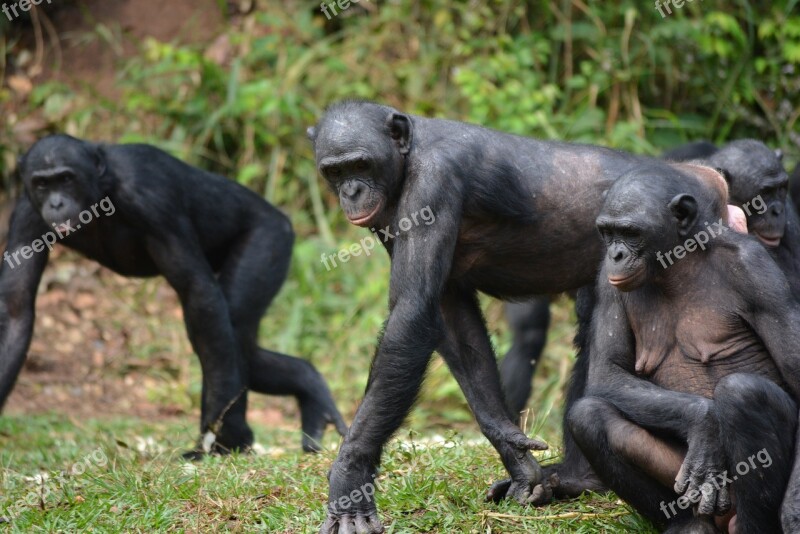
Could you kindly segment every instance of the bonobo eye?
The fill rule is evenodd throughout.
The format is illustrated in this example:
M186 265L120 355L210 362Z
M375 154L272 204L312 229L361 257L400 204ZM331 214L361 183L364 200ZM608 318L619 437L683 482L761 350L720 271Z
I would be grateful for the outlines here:
M357 172L362 172L366 171L369 167L369 164L367 160L363 159L360 159L355 162L354 166L354 170Z
M34 188L39 190L43 190L47 188L47 181L41 178L37 178L33 180L32 184Z
M326 177L333 179L339 178L342 174L342 169L338 166L329 166L324 169L324 174L325 172Z

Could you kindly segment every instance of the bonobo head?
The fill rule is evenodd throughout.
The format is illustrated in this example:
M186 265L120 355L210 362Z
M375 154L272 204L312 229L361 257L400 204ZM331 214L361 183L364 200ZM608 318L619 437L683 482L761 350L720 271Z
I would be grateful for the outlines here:
M102 195L102 188L99 180L105 172L105 161L97 146L66 135L54 135L39 140L20 160L18 170L30 199L47 224L58 226L71 219L78 219L80 212L99 199Z
M605 270L609 283L623 291L631 291L654 279L664 269L663 256L683 244L716 222L727 223L726 190L722 176L712 169L693 165L670 165L658 162L651 162L631 170L618 179L609 190L596 224L606 246Z
M723 171L729 183L730 196L729 202L742 208L747 218L749 232L757 236L766 246L775 247L779 245L784 233L786 223L785 206L788 184L788 176L782 165L782 154L769 148L758 140L745 139L728 143L706 160L707 164Z
M411 118L390 107L367 102L346 101L335 105L328 109L316 127L308 128L308 135L314 144L317 168L332 190L338 194L341 206L349 221L358 226L371 227L387 205L395 201L400 192L405 174L405 157L412 148L413 127Z

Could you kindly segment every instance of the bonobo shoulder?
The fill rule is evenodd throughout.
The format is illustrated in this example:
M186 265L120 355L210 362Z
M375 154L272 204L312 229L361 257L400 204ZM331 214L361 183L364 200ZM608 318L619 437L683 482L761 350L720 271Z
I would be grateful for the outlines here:
M725 271L734 288L740 288L739 294L746 295L756 295L760 298L774 299L776 305L791 297L789 284L785 275L766 249L753 236L730 233L722 246L715 247L718 262L716 268Z

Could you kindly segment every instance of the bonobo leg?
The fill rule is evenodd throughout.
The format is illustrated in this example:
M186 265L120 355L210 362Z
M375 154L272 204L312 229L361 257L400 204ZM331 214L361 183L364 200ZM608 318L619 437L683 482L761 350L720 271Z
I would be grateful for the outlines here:
M720 440L728 459L727 470L718 482L720 486L731 483L735 493L742 496L736 504L736 523L739 532L779 532L778 511L791 464L797 407L787 393L770 381L754 375L733 374L722 379L714 392L714 408L720 427ZM693 518L691 505L681 509L673 486L685 454L685 445L654 434L630 422L617 407L599 397L584 397L569 411L568 418L574 437L598 474L616 493L643 515L662 528L669 527L670 531L683 532L689 530L714 532L710 522Z
M540 297L524 302L510 302L505 304L505 314L511 330L513 343L500 365L500 374L507 405L515 422L519 422L520 414L525 408L531 393L531 384L546 341L550 320L550 299L546 297Z
M780 532L780 508L792 468L795 433L797 426L797 405L785 391L771 381L757 375L737 373L724 377L717 385L714 392L714 407L719 422L721 438L729 461L728 473L733 482L734 493L742 497L736 501L736 525L739 533L771 533Z
M568 386L564 410L563 435L563 462L544 466L541 488L535 488L536 494L563 499L576 497L586 491L600 492L608 490L592 469L588 461L576 443L566 419L570 408L584 394L588 377L589 357L589 329L595 302L594 287L586 286L578 291L575 300L578 327L574 342L577 351L577 355ZM503 497L512 481L505 480L496 483L490 491L489 497L496 501ZM548 501L542 497L536 504L542 504Z
M275 217L264 217L260 224L241 238L232 248L219 278L229 309L230 316L245 362L242 371L249 389L263 394L296 396L300 407L303 433L302 446L305 451L318 451L325 428L332 422L340 434L346 433L346 426L334 402L327 384L311 363L298 358L259 348L257 342L259 324L268 307L285 280L291 257L293 234L283 216L276 213Z
M529 451L547 448L545 444L529 438L513 423L503 401L497 365L486 327L474 292L451 289L445 295L442 301L442 312L445 324L445 339L438 349L461 387L483 433L499 453L504 465L511 476L510 481L500 498L513 498L522 503L537 503L544 499L549 500L550 496L534 492L542 477L541 469Z

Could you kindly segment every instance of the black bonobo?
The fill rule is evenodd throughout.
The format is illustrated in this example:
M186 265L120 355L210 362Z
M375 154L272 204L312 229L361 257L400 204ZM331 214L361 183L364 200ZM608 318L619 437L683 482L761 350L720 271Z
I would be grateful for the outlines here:
M317 450L326 425L333 423L341 434L347 430L323 378L309 362L257 347L259 321L287 276L294 235L288 218L256 194L226 178L192 167L151 146L95 144L58 134L38 141L20 161L18 170L26 188L14 211L0 278L0 406L8 397L26 356L33 330L35 294L51 248L58 241L124 276L139 277L163 275L177 293L182 304L188 336L202 366L201 440L189 456L249 449L254 437L245 420L247 389L266 394L296 396L301 410L304 450Z
M796 396L800 391L800 306L791 296L785 275L755 237L734 232L726 226L726 191L708 185L723 178L713 169L696 166L652 163L628 172L611 187L596 223L607 249L598 280L596 304L591 329L589 378L585 396L574 404L566 417L574 437L602 480L643 515L670 532L721 532L722 527L738 533L780 532L780 508L792 464L797 416ZM735 507L731 509L731 489L735 495Z
M365 395L330 473L329 510L322 532L382 532L373 498L350 500L350 496L373 481L384 444L400 426L415 400L432 352L438 350L457 379L485 436L495 446L511 478L495 484L489 492L492 499L512 498L523 503L537 503L602 487L565 432L565 463L541 469L529 452L544 445L527 437L518 429L504 404L496 361L477 299L478 291L500 298L516 298L562 292L594 284L603 246L594 226L606 189L625 171L648 159L597 146L538 141L459 122L408 115L386 106L365 102L344 102L332 106L308 133L313 142L318 170L336 194L349 221L376 233L397 228L398 222L426 207L436 215L434 225L415 225L383 242L391 258L389 315L373 361ZM582 395L586 359L579 356L567 402ZM588 322L592 289L585 303L578 292L579 321Z

